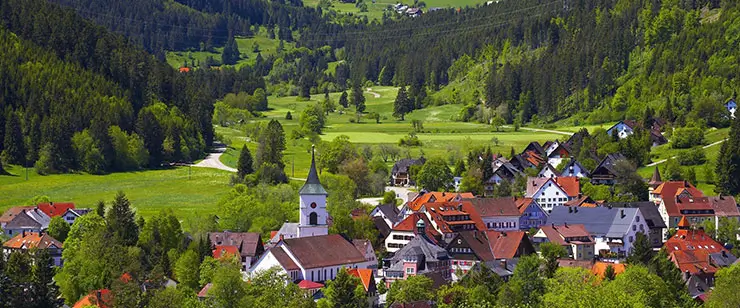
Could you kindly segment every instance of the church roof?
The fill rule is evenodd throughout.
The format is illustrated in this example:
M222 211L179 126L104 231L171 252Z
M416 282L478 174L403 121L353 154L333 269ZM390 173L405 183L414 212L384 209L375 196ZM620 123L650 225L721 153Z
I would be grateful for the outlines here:
M299 194L304 195L328 195L327 191L323 187L320 182L317 171L316 171L314 151L312 146L312 157L311 164L308 176L304 186L300 189Z
M660 185L662 182L661 176L657 167L654 170L653 174L649 183L651 185Z

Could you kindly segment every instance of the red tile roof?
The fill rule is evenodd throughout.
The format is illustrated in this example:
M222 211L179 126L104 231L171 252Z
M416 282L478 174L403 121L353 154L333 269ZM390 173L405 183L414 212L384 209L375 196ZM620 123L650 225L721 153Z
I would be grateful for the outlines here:
M181 67L180 69L179 67L179 72L181 73L185 73L190 72L190 68L188 67Z
M688 272L692 274L699 274L702 272L711 274L718 270L709 263L709 255L713 253L729 252L723 245L715 241L702 230L696 230L686 229L684 225L688 223L684 216L679 224L681 228L670 238L665 242L664 247L672 260L682 272Z
M740 212L738 208L736 200L731 196L718 196L716 197L710 197L708 198L711 205L714 210L716 216L723 217L735 217L740 216Z
M516 200L515 198L515 203L518 209L520 214L523 214L529 206L533 201L533 199L531 198L517 198Z
M578 177L555 177L555 181L566 193L570 197L575 198L580 195L580 183Z
M212 283L208 283L198 292L197 297L204 298L208 296L208 292L212 287Z
M85 296L73 305L73 308L94 307L106 308L111 307L112 301L112 295L109 289L102 289L100 290L96 290Z
M513 197L503 197L501 198L483 198L467 199L480 217L512 216L521 216Z
M319 289L323 288L325 286L323 284L307 280L301 280L298 284L298 286L299 288L304 290Z
M63 244L57 240L45 233L40 234L35 232L26 232L24 233L20 233L8 241L3 244L3 247L14 249L29 249L34 248L45 249L54 248L61 249Z
M60 216L67 212L68 209L75 209L74 203L41 203L36 207L50 217Z
M495 231L485 231L487 239L488 237L489 246L495 258L498 259L504 258L509 259L516 257L523 242L528 240L524 231L507 231L503 232Z
M233 246L237 247L240 256L258 257L260 255L264 252L264 246L262 245L261 236L259 233L251 232L232 232L226 231L224 232L212 232L208 234L210 240L214 245Z
M413 211L418 211L424 203L435 202L444 202L453 201L459 199L474 198L475 196L471 193L467 192L463 193L439 192L427 192L417 196L416 198L412 200L407 203L408 207Z
M620 274L624 272L625 270L625 264L619 263L610 263L598 261L597 260L591 269L592 273L597 276L602 278L606 277L605 276L606 269L610 264L614 270L615 276Z
M298 238L284 239L283 244L292 254L302 266L305 269L310 269L331 266L339 266L348 264L365 262L364 254L359 252L352 243L348 241L340 235L336 234L316 236Z
M440 235L438 231L436 231L429 220L425 214L421 213L413 213L391 229L394 231L400 231L411 232L415 234L417 233L416 224L420 218L425 224L425 229L427 236L431 239L433 239Z
M373 271L370 269L349 269L347 274L360 278L362 284L366 292L371 289L370 288L370 284L375 282L373 278Z
M485 225L478 215L468 212L473 209L469 201L452 202L442 202L428 203L424 205L425 212L428 214L437 226L437 230L443 233L451 233L461 231L452 227L452 226L461 225L469 225L478 230L482 231L487 229ZM467 219L461 220L458 218L467 216Z
M219 259L228 256L234 256L238 257L240 256L238 247L229 245L217 245L213 251L213 256L215 259Z
M653 194L659 194L665 205L666 211L669 216L676 216L685 215L680 211L683 209L695 209L704 210L713 209L707 198L697 189L693 185L686 181L669 181L663 183L656 188L653 192ZM691 216L703 216L700 214L691 214Z
M2 216L0 216L0 224L5 224L9 222L19 214L24 212L22 211L32 209L35 207L31 206L18 206L10 208L4 212Z

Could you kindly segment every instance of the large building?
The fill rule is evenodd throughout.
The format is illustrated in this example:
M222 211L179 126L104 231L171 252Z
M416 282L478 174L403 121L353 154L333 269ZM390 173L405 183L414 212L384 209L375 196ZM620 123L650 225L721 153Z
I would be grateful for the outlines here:
M686 217L683 217L679 220L677 232L667 240L664 246L669 255L669 257L684 275L684 279L687 280L692 276L700 280L710 286L714 286L714 276L719 268L728 266L737 260L722 244L715 241L701 229L692 229L690 223Z
M264 252L264 247L259 233L245 232L232 232L227 231L223 232L215 232L209 233L209 238L212 244L216 247L227 250L232 249L241 262L242 267L242 271L248 271L251 266ZM220 252L221 250L216 250Z

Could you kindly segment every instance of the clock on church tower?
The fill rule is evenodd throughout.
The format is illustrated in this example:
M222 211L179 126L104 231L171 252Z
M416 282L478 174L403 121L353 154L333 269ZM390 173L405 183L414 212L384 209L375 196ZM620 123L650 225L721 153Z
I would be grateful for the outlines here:
M309 173L306 182L299 192L300 200L299 221L297 237L303 237L324 235L328 235L328 223L327 225L328 213L326 207L326 201L328 194L321 184L316 170L315 161L315 150L312 145L312 158Z

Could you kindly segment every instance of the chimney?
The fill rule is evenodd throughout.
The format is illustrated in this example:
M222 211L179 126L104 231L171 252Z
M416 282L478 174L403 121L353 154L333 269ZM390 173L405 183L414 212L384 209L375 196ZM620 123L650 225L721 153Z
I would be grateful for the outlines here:
M536 181L532 181L532 185L536 187L537 185L536 186Z
M620 212L620 218L625 218L626 216L624 212L624 209L621 209Z
M727 255L727 254L725 250L722 250L721 253L722 253L722 257L725 257L726 259Z
M684 280L687 281L689 280L687 279L689 279L691 275L689 271L687 269L684 273Z
M569 214L570 213L572 213L573 208L572 207L568 207Z
M577 213L578 211L578 207L574 207L574 213Z
M284 234L280 234L279 237L280 241L284 240Z
M26 236L26 232L24 229L22 232L22 237L25 237Z
M507 260L505 259L500 259L499 261L499 265L504 269L508 268L507 267Z
M564 222L564 227L567 228L568 228L567 222Z

